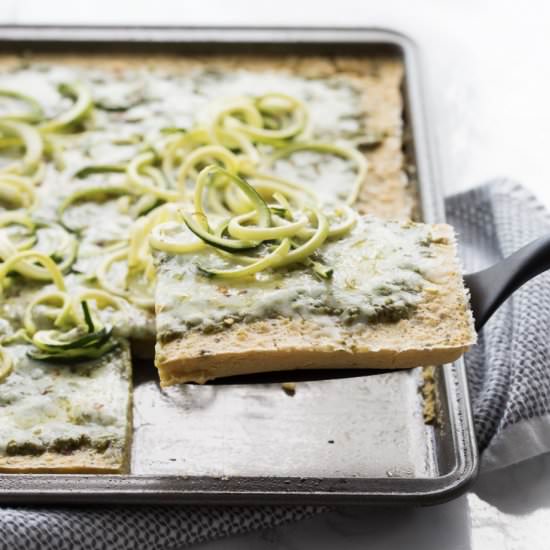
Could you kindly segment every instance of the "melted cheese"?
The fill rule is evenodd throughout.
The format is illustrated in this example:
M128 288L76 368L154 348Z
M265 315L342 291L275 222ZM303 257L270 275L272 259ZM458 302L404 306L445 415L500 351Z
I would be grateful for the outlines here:
M425 287L438 277L441 263L431 246L430 226L405 222L387 222L372 218L362 218L350 234L344 238L324 244L319 251L324 263L333 269L332 278L325 280L317 278L312 270L300 265L260 273L252 277L236 281L228 281L204 276L196 265L220 268L227 267L227 261L210 248L200 253L173 256L157 254L158 290L156 297L157 331L160 338L168 338L196 327L206 331L221 329L237 320L248 321L282 316L288 318L311 317L331 323L338 321L343 323L389 321L409 316L417 304L422 300Z
M28 345L9 346L9 351L14 361L14 371L0 385L0 455L25 454L39 454L48 450L59 451L71 446L95 448L114 456L122 454L125 445L130 393L130 361L127 349L120 348L98 360L72 365L56 365L35 361L27 357Z
M111 164L126 162L160 137L162 129L167 127L188 128L210 117L212 105L221 99L283 91L307 103L311 138L349 143L364 133L360 94L349 82L338 78L313 79L271 71L218 71L201 69L181 74L150 70L129 70L116 74L103 70L64 66L30 65L0 75L0 87L31 94L42 104L46 116L55 116L70 104L70 100L59 96L55 87L62 82L80 81L89 86L95 101L111 109L131 107L117 112L95 108L93 128L83 133L57 138L62 144L61 156L65 164L63 168L50 162L43 182L37 190L38 205L33 214L38 219L58 221L57 210L63 199L77 189L93 184L117 183L125 180L125 174L95 174L81 181L72 177L76 170L89 164ZM133 219L123 210L117 197L98 203L93 201L74 204L67 209L66 216L71 225L86 224L86 228L81 232L77 260L73 267L80 285L94 285L92 278L95 270L110 251L109 247L126 239ZM354 180L353 163L336 156L303 151L276 162L273 167L274 174L310 185L326 203L331 203L348 194ZM119 334L141 339L155 339L154 321L151 314L129 303L124 316L117 316L115 327Z

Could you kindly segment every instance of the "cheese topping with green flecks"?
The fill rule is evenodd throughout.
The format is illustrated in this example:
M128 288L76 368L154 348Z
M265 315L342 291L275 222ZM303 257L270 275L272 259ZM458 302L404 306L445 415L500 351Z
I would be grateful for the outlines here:
M349 236L323 244L318 253L324 264L333 270L330 279L318 278L314 271L298 265L263 272L242 280L227 282L206 276L197 267L201 262L221 268L226 264L225 259L210 249L185 255L158 254L157 330L160 338L167 340L180 335L182 331L194 329L209 332L221 330L236 321L248 321L277 317L298 317L336 320L341 323L393 321L408 317L423 298L423 290L440 275L441 259L431 250L432 239L430 226L408 222L387 222L368 217L361 218Z

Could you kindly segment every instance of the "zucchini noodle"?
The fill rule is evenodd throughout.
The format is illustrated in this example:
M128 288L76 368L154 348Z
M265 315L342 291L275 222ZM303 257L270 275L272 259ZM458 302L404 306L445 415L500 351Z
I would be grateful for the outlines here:
M0 132L5 135L14 136L19 139L24 149L24 153L23 158L7 165L2 167L0 171L22 175L29 175L35 173L42 161L43 151L43 141L39 132L33 127L28 124L21 122L0 119Z
M30 209L35 206L37 200L34 185L26 178L14 174L0 173L0 202L12 205L16 208L21 208Z
M36 252L44 253L49 252L48 256L53 259L61 272L67 271L75 261L77 252L77 243L73 236L68 233L59 225L33 221L27 214L20 212L8 212L0 216L0 257L7 258L20 251L32 248ZM12 231L18 226L24 227L31 235L14 243L13 236L17 236L17 232ZM55 248L51 250L45 250L43 236L55 232L49 240L55 244Z
M211 177L215 175L222 175L226 177L242 191L246 198L248 198L257 213L259 225L266 227L270 225L271 219L270 211L266 203L253 187L248 184L245 180L228 171L216 166L208 166L202 170L197 179L194 197L194 201L195 213L205 215L202 203L202 197L204 188L212 181Z
M182 134L178 133L174 134L165 139L163 144L160 145L162 161L162 170L169 178L176 170L176 165L181 163L182 158L198 146L211 144L211 138L207 129L203 128L198 128Z
M294 236L309 223L308 218L304 215L294 222L285 222L281 219L281 224L275 227L255 227L242 225L242 222L249 221L255 217L255 211L232 218L229 222L227 229L228 233L235 238L239 239L262 240L274 240Z
M155 209L147 215L137 220L131 229L128 245L105 258L96 271L96 277L101 287L110 294L122 297L139 306L149 309L155 306L151 294L150 284L154 282L155 274L149 241L153 232L164 224L178 218L177 209L169 203ZM127 270L123 286L114 282L110 276L111 268L117 262L125 262ZM146 283L146 288L144 292L136 292L131 281L134 276L143 276ZM203 241L198 241L199 246L204 246ZM163 241L163 237L160 237L159 241Z
M346 200L346 204L353 204L356 200L362 185L366 178L368 167L368 162L364 155L356 148L340 146L321 142L296 142L282 149L277 150L266 162L266 167L270 168L278 160L289 156L296 152L303 151L309 151L332 154L355 162L357 173L351 191Z
M15 137L0 137L0 149L2 149L14 147L20 147L22 146L22 142L19 138ZM0 119L1 121L1 116Z
M32 123L40 122L44 115L40 103L31 97L16 91L4 89L0 89L0 97L4 97L14 99L24 103L27 107L26 111L15 112L0 116L0 119L5 120L11 120Z
M151 152L146 152L136 157L129 163L126 173L131 184L141 192L149 193L164 201L177 201L182 198L182 193L175 190L168 189L166 180L163 173L158 169L152 166L155 159L155 154Z
M93 102L91 93L87 87L81 83L77 82L75 83L63 83L58 86L59 93L74 100L73 105L69 109L50 120L44 123L39 127L41 132L45 133L66 131L71 127L83 121L90 113L93 109Z
M261 156L251 139L235 130L229 130L216 128L210 134L214 143L232 150L237 149L242 152L238 157L240 173L247 173L254 170L261 162Z
M270 93L259 97L255 100L251 98L240 98L230 103L215 116L213 123L214 128L233 129L243 133L255 141L271 144L296 137L304 131L308 120L307 111L302 102L295 98L281 93ZM277 129L268 129L268 121Z
M46 173L46 164L43 162L41 162L34 173L28 176L30 182L34 185L38 185L43 180Z
M207 189L206 202L209 209L215 214L225 216L232 214L228 207L224 203L225 198L220 192L218 184L214 181ZM225 186L225 181L223 183Z
M130 232L129 248L128 253L128 267L129 271L143 271L150 280L155 277L151 277L152 265L152 257L149 242L149 238L153 230L159 225L179 218L177 208L171 204L166 204L157 208L144 217L135 222Z
M252 275L271 267L276 267L282 264L288 255L291 245L289 239L284 239L273 252L245 267L228 270L221 270L206 268L202 266L198 266L200 271L207 276L225 278L240 278Z
M100 265L96 272L96 277L99 284L106 292L124 298L138 306L146 309L150 309L154 307L154 302L151 296L146 295L127 288L127 276L123 287L110 279L110 272L114 263L119 262L126 262L127 267L128 253L128 247L107 257ZM129 275L130 270L126 271Z
M267 189L280 206L269 206L253 186L243 179L217 166L203 168L197 179L194 198L194 213L182 212L183 220L190 231L224 258L245 265L234 269L221 270L198 265L198 270L203 276L232 278L247 277L266 269L282 267L295 263L306 263L321 278L330 278L333 269L314 261L310 258L329 237L338 237L350 231L355 222L355 215L351 208L344 206L335 208L331 215L340 221L332 227L326 215L318 208L308 207L305 213L293 213L286 196L272 187ZM206 186L215 186L214 176L223 175L242 196L229 196L225 188L226 203L233 211L237 210L234 204L240 200L239 208L246 207L247 211L222 222L215 231L212 230L203 206L203 197ZM201 251L193 247L167 242L159 238L160 231L175 230L177 226L174 222L153 229L154 240L150 239L151 246L160 250L172 253L187 253ZM247 256L236 252L257 248L262 242L278 242L274 249L264 257Z
M0 345L0 384L10 375L13 370L13 361L10 355L2 345Z
M102 309L108 307L112 307L119 310L124 309L124 302L108 293L98 289L84 289L78 293L75 297L72 298L73 308L82 301L90 302L91 301L95 302L98 307Z
M213 233L208 222L208 218L204 212L202 199L204 188L212 183L212 176L221 175L225 176L243 192L252 205L260 227L268 227L271 223L271 213L266 203L256 191L243 179L217 166L208 166L201 171L196 183L194 201L195 212L193 214L187 213L181 213L184 221L189 229L200 238L209 244L227 251L238 249L248 249L257 247L259 242L235 239L229 239L218 236Z
M34 310L37 306L45 304L55 307L54 320L54 326L58 327L62 327L74 320L72 308L72 303L69 296L66 292L59 290L48 290L40 293L33 298L26 308L23 319L23 325L26 331L27 335L32 337L38 331L34 318Z
M42 281L52 281L59 290L65 291L65 284L62 272L56 263L50 257L43 253L31 250L17 252L8 241L8 247L0 234L0 256L5 260L0 266L0 281L4 281L10 271L15 271L27 278ZM12 249L12 253L6 258L3 253L8 249ZM27 260L34 259L32 263Z
M37 222L36 229L37 242L35 248L37 250L47 252L41 244L41 236L50 232L54 232L57 237L55 240L55 248L52 250L47 250L50 256L56 263L62 272L66 272L72 265L76 259L78 248L78 243L74 236L65 229L61 225L42 222Z
M239 162L237 157L227 149L221 146L213 145L209 145L197 149L188 155L178 171L177 180L179 188L183 191L185 190L185 183L187 178L196 165L202 162L204 164L212 164L216 161L220 162L227 171L236 172Z
M183 219L189 230L206 243L214 247L230 252L237 250L244 250L253 249L259 246L259 242L225 238L213 234L208 224L207 218L204 214L196 213L192 214L182 213Z
M24 250L32 247L37 242L37 238L35 234L36 227L34 222L26 213L18 211L20 212L7 212L0 215L0 234L9 240L14 249L18 251ZM13 228L19 226L24 228L32 234L25 240L14 242L12 237L10 235L10 228ZM6 255L11 254L7 250Z
M249 183L259 192L264 196L272 196L276 193L280 193L300 207L306 204L317 204L318 200L316 193L303 185L281 178L268 174L253 173L249 179Z
M330 228L327 218L318 210L312 210L317 222L317 228L311 237L304 243L297 247L286 255L284 259L279 262L278 266L285 266L294 263L304 261L320 247L328 237Z
M89 165L82 167L75 172L73 176L76 178L81 179L86 178L92 175L98 174L109 173L126 173L126 166L123 164L96 164L94 165Z
M80 358L93 358L98 357L111 350L117 343L110 340L111 329L104 327L97 317L89 308L89 302L94 302L97 308L113 307L118 310L123 307L120 301L109 294L97 289L86 289L76 292L71 296L68 292L57 290L45 291L34 297L25 310L23 322L27 337L31 339L37 351L33 350L29 353L32 358L43 360L53 359L62 360ZM46 306L48 310L43 311L40 319L42 324L48 319L53 320L54 330L39 329L36 320L36 311L38 306Z
M245 214L249 212L252 207L252 204L246 195L237 187L230 185L225 185L223 192L223 200L229 209L230 212L234 214Z
M357 215L353 209L346 205L342 205L334 209L332 217L337 216L339 220L343 214L343 220L338 223L331 223L328 235L329 238L341 237L349 232L355 225L357 221ZM315 230L311 228L306 228L299 233L303 237L308 238L312 237L315 232Z

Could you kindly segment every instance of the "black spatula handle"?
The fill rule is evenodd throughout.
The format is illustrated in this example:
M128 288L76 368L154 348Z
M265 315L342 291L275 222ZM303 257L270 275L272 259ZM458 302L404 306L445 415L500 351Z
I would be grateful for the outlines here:
M522 248L504 260L482 271L466 275L463 279L471 294L471 305L475 321L476 332L480 330L495 311L514 291L531 279L543 272L550 269L550 234L536 240Z

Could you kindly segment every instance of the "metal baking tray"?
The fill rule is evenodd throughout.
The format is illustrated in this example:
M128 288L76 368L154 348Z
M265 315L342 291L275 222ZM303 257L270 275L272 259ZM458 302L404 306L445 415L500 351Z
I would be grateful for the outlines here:
M436 392L439 405L437 425L426 425L422 418L421 369L359 378L301 383L294 397L286 396L279 385L182 386L160 391L153 365L136 367L134 385L134 437L130 475L0 475L0 501L13 503L92 502L231 504L357 504L392 503L431 504L452 498L463 492L477 471L477 456L464 365L461 361L437 369ZM441 190L436 184L434 158L426 118L426 99L423 93L418 54L413 43L402 34L380 29L278 28L192 28L38 27L0 26L0 53L32 51L76 54L93 52L124 53L168 52L180 55L213 54L309 55L398 56L406 66L403 88L407 156L414 169L420 204L420 217L429 223L445 220Z

